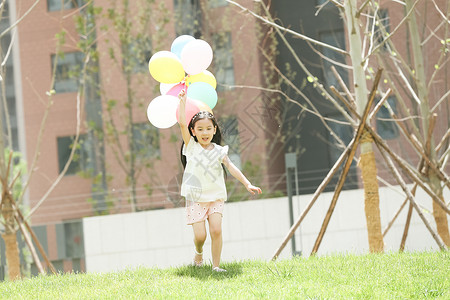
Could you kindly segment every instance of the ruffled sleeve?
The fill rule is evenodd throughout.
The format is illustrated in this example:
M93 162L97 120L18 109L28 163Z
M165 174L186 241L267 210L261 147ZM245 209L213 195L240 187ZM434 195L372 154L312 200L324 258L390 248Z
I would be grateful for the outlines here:
M182 154L186 156L190 156L193 152L194 146L195 141L193 137L191 135L189 142L187 146L186 145L186 144L183 145Z
M220 151L219 160L221 163L227 154L228 156L229 147L228 145L224 146L219 146L220 148L219 147Z

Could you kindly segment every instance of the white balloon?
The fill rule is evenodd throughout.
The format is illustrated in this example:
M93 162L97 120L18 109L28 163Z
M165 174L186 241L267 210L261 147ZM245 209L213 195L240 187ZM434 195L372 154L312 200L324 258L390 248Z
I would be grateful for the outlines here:
M211 46L205 41L200 39L196 39L187 43L183 48L181 55L181 61L184 71L190 75L193 75L201 73L209 67L212 61L213 57L213 52Z
M160 91L161 95L163 95L167 94L168 91L173 87L179 83L168 84L166 83L160 83Z
M151 124L156 127L162 129L169 128L177 123L176 112L179 103L179 99L177 97L168 95L163 95L157 97L150 102L147 109L147 116Z

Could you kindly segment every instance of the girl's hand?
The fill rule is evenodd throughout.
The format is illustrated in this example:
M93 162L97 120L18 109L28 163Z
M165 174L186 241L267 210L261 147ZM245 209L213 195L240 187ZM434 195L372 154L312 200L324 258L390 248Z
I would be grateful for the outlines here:
M255 193L262 194L262 192L261 188L254 186L250 184L246 186L246 189L253 195L257 194Z
M184 90L181 90L178 95L178 97L184 104L186 101L186 94Z

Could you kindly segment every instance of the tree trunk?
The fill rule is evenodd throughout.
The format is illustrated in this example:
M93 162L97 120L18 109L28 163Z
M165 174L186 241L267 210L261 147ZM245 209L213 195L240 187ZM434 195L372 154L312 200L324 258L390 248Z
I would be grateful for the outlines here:
M2 236L5 242L6 254L6 259L8 270L8 275L10 280L15 280L21 278L20 267L20 262L18 246L16 236L15 226L14 211L12 205L12 201L11 196L8 191L4 191L2 197L3 202L1 207L3 216L5 221L5 232Z
M446 212L435 202L437 201L432 201L433 213L434 218L436 223L437 231L439 235L442 239L444 243L447 247L450 247L450 238L448 221ZM433 173L430 177L430 187L438 196L444 203L443 191L440 185L440 181Z
M373 140L367 138L365 133L361 140L360 146L361 152L360 163L360 167L362 171L363 183L365 194L365 210L367 225L369 244L369 248L371 252L383 252L383 238L381 230L377 173L375 159L372 146ZM351 61L353 68L353 80L356 104L358 112L361 116L368 100L368 93L366 79L366 75L363 66L363 61L362 43L359 25L359 21L356 16L357 10L357 0L348 0L344 2L344 8L349 46L349 50Z
M370 252L384 252L384 245L381 224L379 202L379 197L376 162L371 139L369 134L365 132L361 140L361 152L359 164L362 172L362 176L365 198L365 212L367 227Z
M21 278L20 267L20 260L17 241L15 232L11 234L3 234L2 237L5 241L6 255L6 260L8 268L8 276L10 280L16 280Z
M415 11L409 15L408 24L411 40L411 47L413 55L415 75L416 77L415 83L417 87L418 96L420 100L420 105L422 125L422 129L424 137L425 151L431 162L438 161L432 136L433 126L430 126L433 116L430 112L428 91L426 87L427 85L427 81L425 73L425 60L420 39L420 35L416 18ZM433 215L436 222L437 230L444 243L448 246L450 246L450 236L447 217L446 214L438 204L433 200ZM443 201L442 188L439 178L434 174L432 170L428 170L428 177L432 191L436 193ZM413 10L414 1L410 0L405 0L405 6L407 11Z

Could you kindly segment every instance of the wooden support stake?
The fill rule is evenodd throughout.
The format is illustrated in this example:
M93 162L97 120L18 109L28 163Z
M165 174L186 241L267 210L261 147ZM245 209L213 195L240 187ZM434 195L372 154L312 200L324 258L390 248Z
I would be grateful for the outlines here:
M376 92L381 76L382 70L380 69L377 73L374 82L374 84L362 115L360 123L356 132L354 140L352 140L353 144L351 144L350 151L345 164L337 185L331 202L318 236L312 250L311 255L313 255L317 252L322 240L328 225L337 202L339 196L345 182L345 180L349 170L358 146L359 145L359 141L362 135L363 131L366 126L366 121L369 115L370 109L372 105L375 98Z
M19 226L20 231L21 231L24 238L25 242L30 250L31 254L32 257L35 263L38 270L41 274L45 275L46 273L42 265L34 247L31 241L29 236L26 231L23 225L23 224L17 214L15 214L15 218Z
M23 216L21 212L17 207L15 210L17 214L17 216L23 223L30 234L33 240L47 265L53 274L56 275L58 274L56 270L46 254L40 242L34 233L34 232L31 227L28 223Z
M273 261L275 261L283 250L298 228L303 220L306 216L320 195L331 180L343 162L346 157L347 157L351 147L347 147L338 159L330 170L327 175L318 187L313 195L313 197L305 209L295 222L291 227L288 233L285 237L279 248L275 252L272 258Z
M389 230L400 213L401 212L408 201L408 197L407 196L405 200L403 203L400 208L397 212L394 217L388 225L383 234L383 236L385 236ZM417 168L419 171L423 168L424 164L424 159L421 159L419 163ZM415 183L411 191L414 197L415 195L418 183Z
M401 176L398 171L395 167L391 159L387 156L385 151L381 151L384 149L377 141L375 143L380 150L380 152L385 160L392 173L403 190L407 196L410 202L419 215L422 220L436 242L441 249L445 251L446 247L439 235L435 232L423 214L419 207L415 201L413 196L407 187Z
M425 143L425 151L428 157L429 156L430 156L431 149L432 133L433 133L437 117L437 113L433 113L430 118L430 120L427 135Z
M448 214L450 214L450 210L447 208L446 204L442 202L440 198L423 183L418 176L411 171L403 161L403 160L396 155L384 142L370 127L366 127L372 135L376 143L384 149L387 154L403 169L408 176L412 179L429 195L430 195L433 200Z
M383 238L387 234L390 229L401 212L405 206L408 201L408 198L406 198L396 213L392 219L388 224L384 230L383 233Z
M449 136L450 138L450 128L443 137L439 143L436 148L436 149L437 154L446 142L448 138Z
M414 173L401 158L392 151L386 144L376 131L371 128L370 126L366 125L366 128L373 138L375 142L379 144L400 167L407 173L409 177L421 187L432 199L434 201L448 214L450 214L450 210L446 205L433 191L429 189L419 177L419 176ZM344 103L350 111L352 113L359 119L361 120L361 118L353 108L345 101Z
M434 172L439 179L450 189L450 180L446 174L442 171L431 161L430 161L429 157L424 151L424 150L417 146L417 149L419 153L425 161L427 164L426 166L434 171ZM415 141L417 144L418 142L418 141L414 134L412 137Z
M407 217L403 234L400 246L400 252L403 252L405 247L406 240L408 233L409 230L412 213L413 206L412 203L410 203L408 211Z

